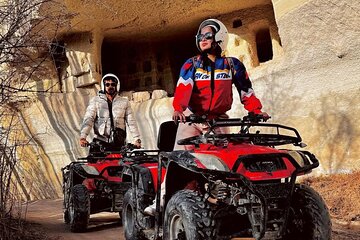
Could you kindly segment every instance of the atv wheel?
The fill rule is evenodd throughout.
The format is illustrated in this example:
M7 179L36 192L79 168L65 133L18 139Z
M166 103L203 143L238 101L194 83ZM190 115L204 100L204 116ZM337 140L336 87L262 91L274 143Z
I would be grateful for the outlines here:
M64 223L69 224L70 223L70 219L69 210L67 209L65 211L64 209L63 217L64 219Z
M298 240L302 239L311 240L331 240L331 222L329 213L324 201L318 193L309 186L297 184L295 187L294 193L292 198L287 228L285 237L282 239L291 240Z
M133 240L144 239L143 235L142 234L141 229L138 225L138 224L136 220L136 202L133 193L133 189L131 188L124 194L123 207L122 214L121 219L122 217L122 223L125 235L125 239L128 240Z
M70 189L69 174L66 174L66 178L64 175L63 191L63 195L64 197L63 202L63 206L64 210L63 213L63 217L64 223L68 224L70 223L69 206L69 195Z
M85 231L88 225L90 214L90 201L89 194L87 189L84 185L80 184L78 184L73 187L71 192L70 195L69 212L70 224L70 228L72 232L81 232Z
M171 240L199 240L216 239L216 234L215 221L213 218L213 214L210 208L209 203L204 201L200 194L191 190L180 190L170 200L167 205L165 213L164 226L164 239Z

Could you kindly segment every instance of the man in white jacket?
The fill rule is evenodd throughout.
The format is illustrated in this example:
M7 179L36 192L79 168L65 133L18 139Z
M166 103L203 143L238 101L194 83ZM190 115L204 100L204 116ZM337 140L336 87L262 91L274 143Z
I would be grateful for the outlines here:
M126 126L127 124L133 139L133 144L141 148L141 143L140 136L137 125L130 103L127 98L118 96L120 89L120 81L116 75L110 73L105 75L104 75L101 81L101 89L97 95L91 99L87 108L81 128L80 139L80 145L84 147L90 143L86 139L93 127L95 135L93 141L101 141L108 150L119 150L125 144L126 134Z

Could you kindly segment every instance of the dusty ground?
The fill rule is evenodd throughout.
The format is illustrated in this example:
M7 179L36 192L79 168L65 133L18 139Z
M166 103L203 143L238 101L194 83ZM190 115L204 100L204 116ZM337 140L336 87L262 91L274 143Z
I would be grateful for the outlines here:
M333 235L332 240L360 240L360 172L349 175L335 175L317 178L306 179L305 182L317 190L322 196L328 205L333 221ZM36 228L49 237L43 239L59 240L64 239L68 240L93 239L115 239L120 240L124 239L122 227L117 214L100 214L92 215L88 232L75 234L70 232L68 226L63 223L62 214L62 202L59 198L58 200L44 200L33 202L28 205L27 220L35 224ZM27 238L30 239L38 239L36 238Z
M332 218L333 226L333 240L351 240L360 239L360 171L352 174L341 174L307 179L305 182L318 191L327 204Z
M326 202L331 214L332 218L341 220L346 221L360 221L360 172L356 172L358 173L350 174L334 175L321 177L314 179L308 179L306 182L311 186L317 190Z
M45 240L90 240L95 239L118 240L124 240L124 236L119 215L116 213L102 213L91 215L88 231L84 233L74 233L70 232L69 226L63 223L62 204L62 199L55 200L42 200L33 202L28 205L27 220L33 223L41 224L43 232L44 230L50 239Z

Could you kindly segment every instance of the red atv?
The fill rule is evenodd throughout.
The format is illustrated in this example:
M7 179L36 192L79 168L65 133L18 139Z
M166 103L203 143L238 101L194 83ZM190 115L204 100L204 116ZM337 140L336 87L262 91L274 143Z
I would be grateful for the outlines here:
M314 155L306 151L282 149L275 148L282 145L292 144L299 147L305 147L297 130L286 126L261 122L259 116L247 116L242 119L213 120L208 121L192 116L189 120L190 124L201 122L209 125L209 130L206 134L180 140L179 144L196 146L193 151L171 151L175 139L176 125L172 122L165 122L160 127L158 142L159 152L151 157L146 153L142 156L123 158L124 171L123 175L132 180L132 186L126 193L124 198L122 218L126 240L145 239L162 239L166 240L185 239L189 240L202 239L224 239L241 238L252 239L331 240L331 223L328 210L321 196L307 185L296 183L297 176L303 175L318 167L319 162ZM164 207L160 206L160 184L166 169ZM156 213L154 217L145 214L144 209L151 204L156 199ZM213 130L219 127L231 129L229 134L216 134Z
M126 150L119 152L109 152L101 144L101 142L94 142L90 144L90 153L88 157L78 159L83 161L72 162L62 169L63 181L63 191L64 199L63 203L64 211L64 222L70 225L71 232L81 232L86 230L89 222L90 214L102 212L119 212L120 218L122 209L124 193L130 188L131 182L123 181L122 176L123 166L119 166L119 160L123 157L122 155Z

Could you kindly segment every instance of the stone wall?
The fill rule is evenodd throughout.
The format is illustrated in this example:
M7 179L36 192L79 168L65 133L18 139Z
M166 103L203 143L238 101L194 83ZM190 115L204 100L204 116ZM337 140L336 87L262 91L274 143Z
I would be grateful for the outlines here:
M227 55L235 57L242 61L249 70L260 65L257 49L257 44L256 35L260 30L268 31L270 35L269 43L273 56L269 60L280 57L282 54L282 48L280 44L280 39L272 5L265 5L238 11L220 17L219 19L222 20L227 27L230 34L229 43L227 49ZM241 21L241 26L234 26L238 21Z
M273 120L290 124L299 128L305 141L309 145L308 149L314 152L321 161L320 173L350 172L360 169L360 138L357 137L360 132L358 117L360 113L360 69L359 65L360 41L360 17L359 13L360 5L359 1L334 1L316 0L306 1L302 4L288 5L289 1L279 1L274 2L276 19L285 55L281 59L265 69L260 68L252 73L261 87L257 89L263 94L263 101L270 104L269 112L273 114Z

